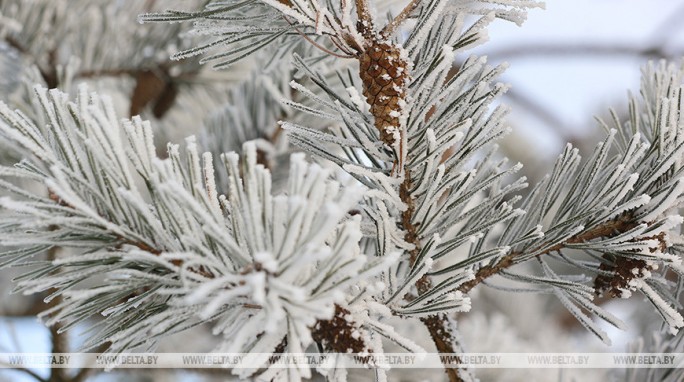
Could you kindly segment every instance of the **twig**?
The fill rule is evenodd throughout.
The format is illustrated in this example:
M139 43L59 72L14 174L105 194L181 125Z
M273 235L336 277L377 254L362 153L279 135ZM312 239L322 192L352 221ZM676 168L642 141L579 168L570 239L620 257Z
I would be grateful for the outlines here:
M411 14L418 6L421 2L421 0L411 0L399 14L388 24L381 30L381 35L386 38L393 34L396 30Z
M292 26L294 30L308 42L320 50L326 53L336 57L345 59L349 58L353 58L355 56L347 55L341 55L328 49L314 41L301 31L283 14L283 18Z
M421 320L428 330L433 341L439 353L455 353L456 348L455 343L456 340L449 330L449 322L446 316L444 314L440 315L434 315L423 318ZM461 382L463 381L458 372L458 369L452 367L444 368L450 382Z
M410 193L412 186L412 180L410 171L405 168L404 180L400 186L400 198L407 206L406 210L402 212L402 216L401 224L405 231L405 235L404 240L414 245L414 248L409 253L411 266L415 263L420 252L421 243L417 233L417 227L412 223L413 215L415 211L415 203ZM421 320L428 330L433 341L439 353L455 353L455 339L449 327L450 323L445 314L423 317ZM432 286L431 279L427 276L422 276L416 283L418 294L421 295L429 291ZM450 382L462 382L457 369L449 367L444 369Z
M368 0L355 0L357 16L360 24L359 31L364 37L369 38L374 30L374 24L372 16L369 7Z
M587 242L602 237L609 237L621 232L625 232L639 225L627 217L622 217L600 225L579 235L573 237L563 242L552 246L537 254L537 257L561 250L569 244L574 244ZM458 289L463 293L467 293L484 280L516 264L516 258L524 254L524 252L511 252L492 265L484 266L477 271L474 279L462 284ZM540 248L547 246L543 244L529 252L535 252Z
M62 326L60 322L56 322L48 328L51 335L52 348L51 350L53 354L65 353L69 353L68 344L68 340L66 335L60 332ZM58 368L52 368L49 382L62 382L68 380L66 370L68 369ZM48 250L47 257L48 262L56 260L59 247L53 247ZM48 303L48 308L52 308L58 305L62 302L62 297L60 293Z
M20 43L14 38L11 36L5 36L4 40L7 44L21 54L25 54L23 55L29 54L28 50Z

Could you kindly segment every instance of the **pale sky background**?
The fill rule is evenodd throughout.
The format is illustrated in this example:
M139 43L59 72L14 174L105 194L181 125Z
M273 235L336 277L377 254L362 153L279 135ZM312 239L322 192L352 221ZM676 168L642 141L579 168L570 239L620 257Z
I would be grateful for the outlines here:
M497 22L490 28L490 42L476 49L477 54L494 53L537 44L554 45L559 47L586 44L613 46L626 46L636 48L665 45L665 51L674 53L684 54L684 0L548 0L545 10L538 9L531 11L525 24L521 28L511 23ZM511 65L503 77L504 82L511 83L514 91L525 95L546 108L565 124L567 135L583 134L598 129L592 118L594 114L605 111L611 106L620 107L626 104L626 90L638 91L640 67L649 61L646 57L623 55L604 56L594 55L575 56L565 55L550 56L528 55L492 58L493 64L506 60ZM532 116L524 109L510 100L505 100L512 108L511 121L515 129L548 150L547 155L554 155L560 151L565 142L554 133L555 128ZM663 23L668 24L670 33L660 33Z

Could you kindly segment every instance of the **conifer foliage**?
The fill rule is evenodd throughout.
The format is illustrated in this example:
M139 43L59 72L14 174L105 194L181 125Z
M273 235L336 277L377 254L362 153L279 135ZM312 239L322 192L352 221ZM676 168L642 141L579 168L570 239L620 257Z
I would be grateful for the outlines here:
M84 347L102 347L113 353L153 347L159 339L198 325L211 325L220 342L217 350L265 356L306 351L381 354L391 342L410 352L461 352L455 317L478 302L468 295L480 284L503 278L540 292L553 293L583 326L607 343L611 341L591 315L622 329L627 325L593 300L599 295L625 299L636 293L645 296L673 334L684 326L674 280L683 275L680 207L684 199L684 120L681 116L684 65L656 63L644 69L640 95L628 98L629 118L600 122L606 137L586 159L569 144L541 183L530 185L497 149L496 141L508 132L505 107L494 103L508 88L496 80L505 67L488 65L485 57L469 56L455 69L456 57L485 40L486 26L497 18L522 23L528 9L542 6L534 0L412 0L394 16L393 5L365 0L210 0L201 8L141 14L141 22L187 24L196 45L173 54L176 60L199 55L222 71L245 59L260 64L248 82L235 87L224 112L226 126L210 125L203 137L206 153L192 136L182 145L169 143L162 154L155 147L151 123L136 117L121 119L109 98L79 86L75 95L37 85L26 95L31 102L20 107L0 103L0 137L16 149L21 160L0 167L0 185L7 193L0 200L0 263L4 266L29 266L16 285L24 293L48 292L54 304L40 316L62 330L99 319ZM310 379L314 371L302 368L234 370L239 377L284 380ZM435 349L422 349L412 337L389 323L394 318L419 321L427 328ZM276 182L272 158L292 150L284 182ZM282 129L292 147L279 149L264 140ZM228 144L240 153L219 151L221 128L234 139ZM471 380L469 371L447 368L449 381ZM346 380L345 372L319 369L330 380ZM38 254L59 249L51 260L34 259ZM385 380L387 371L377 368L375 378Z

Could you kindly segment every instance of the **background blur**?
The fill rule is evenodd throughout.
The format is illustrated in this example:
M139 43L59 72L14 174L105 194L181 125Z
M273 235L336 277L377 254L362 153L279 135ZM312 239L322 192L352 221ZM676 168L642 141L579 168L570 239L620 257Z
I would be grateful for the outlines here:
M475 49L472 53L488 55L491 63L496 64L506 61L511 65L502 78L513 87L504 101L511 107L510 121L514 129L514 137L509 141L511 154L519 154L524 164L547 163L559 153L566 142L592 147L602 133L592 118L596 115L605 116L610 106L621 112L626 108L627 91L638 92L640 68L650 60L679 60L684 54L684 0L551 0L546 2L546 10L532 10L525 25L519 27L511 23L496 23L490 27L490 42ZM529 171L546 171L541 168Z

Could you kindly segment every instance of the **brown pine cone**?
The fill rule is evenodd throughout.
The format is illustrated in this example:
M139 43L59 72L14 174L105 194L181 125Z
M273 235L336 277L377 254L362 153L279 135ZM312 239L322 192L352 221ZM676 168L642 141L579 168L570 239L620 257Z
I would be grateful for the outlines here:
M409 78L410 65L406 58L401 55L402 51L401 47L386 41L380 41L377 37L368 40L363 53L359 56L360 68L360 74L363 84L363 94L366 98L375 121L375 127L379 130L381 140L391 146L395 140L393 132L401 128L400 123L400 117L405 100Z
M329 320L319 320L312 329L312 337L315 341L323 346L326 351L342 353L354 352L356 353L371 351L364 342L361 334L364 330L355 326L354 323L347 320L350 311L344 308L339 305L335 305L335 316Z
M623 297L624 292L628 290L634 290L629 283L636 278L643 278L653 270L652 266L648 265L646 261L639 259L635 259L623 257L617 257L613 260L613 264L603 263L599 266L599 270L614 272L613 276L602 275L598 275L594 281L594 289L597 295L601 295L606 294L611 297L615 297L619 298ZM609 255L604 255L603 258L609 259Z

